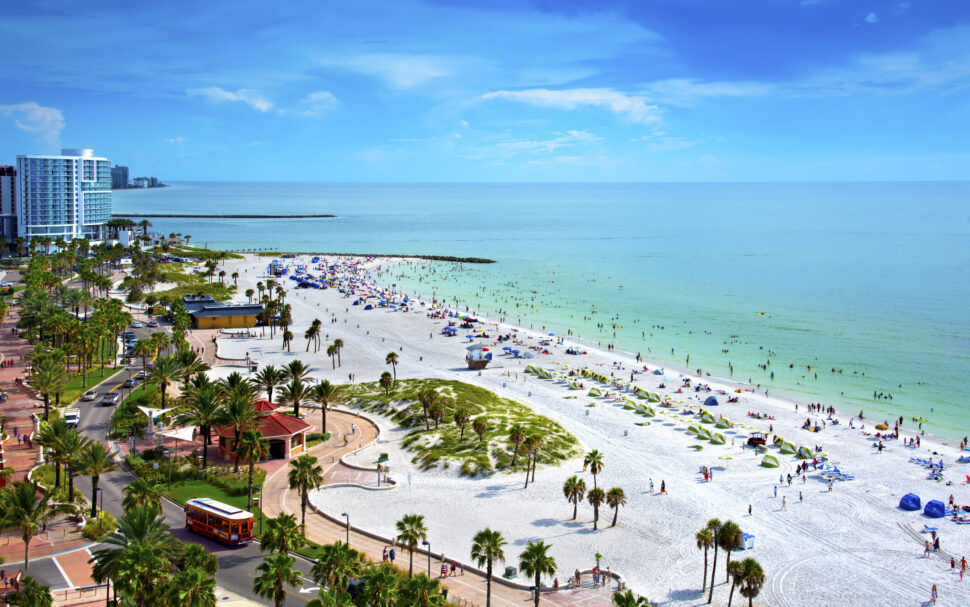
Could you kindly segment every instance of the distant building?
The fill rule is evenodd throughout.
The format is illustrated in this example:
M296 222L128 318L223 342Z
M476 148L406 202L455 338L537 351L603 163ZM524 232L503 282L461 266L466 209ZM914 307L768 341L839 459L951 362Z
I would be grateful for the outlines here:
M111 169L112 189L123 189L129 187L129 169L125 166L116 165Z
M0 235L6 242L8 246L14 243L17 237L16 220L16 169L12 166L0 166Z
M17 157L16 181L17 235L28 240L45 237L55 240L60 237L68 241L78 237L101 242L107 235L106 223L111 217L111 167L107 158L95 157L91 149L63 149L61 155L21 155Z
M192 318L195 327L201 329L246 328L254 327L256 323L256 317L265 309L259 304L233 304L215 301L210 295L188 295L183 298L183 306Z

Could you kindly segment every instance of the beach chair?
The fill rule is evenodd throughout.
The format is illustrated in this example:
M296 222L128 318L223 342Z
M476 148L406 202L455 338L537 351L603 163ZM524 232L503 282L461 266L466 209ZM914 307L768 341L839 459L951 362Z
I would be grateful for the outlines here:
M921 533L939 532L937 531L939 531L938 527L931 527L927 525L924 524Z

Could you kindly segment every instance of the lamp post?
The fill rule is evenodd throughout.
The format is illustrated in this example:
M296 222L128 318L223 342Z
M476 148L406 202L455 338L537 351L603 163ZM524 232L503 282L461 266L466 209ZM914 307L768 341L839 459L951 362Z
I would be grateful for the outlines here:
M101 511L103 508L103 488L98 486L97 490L99 501L100 502L99 509L97 516L98 520L98 532L100 537L101 531L101 524L102 518Z
M253 489L258 493L259 511L260 516L259 523L259 534L262 535L262 522L263 518L262 511L262 488L258 486Z
M430 542L426 540L422 541L422 545L426 547L427 553L427 575L430 579L431 565L431 555Z
M340 514L346 519L345 527L346 535L346 543L349 547L349 538L350 526L349 515L346 511Z
M170 492L172 488L172 460L173 450L168 448L169 460L169 471L168 488Z

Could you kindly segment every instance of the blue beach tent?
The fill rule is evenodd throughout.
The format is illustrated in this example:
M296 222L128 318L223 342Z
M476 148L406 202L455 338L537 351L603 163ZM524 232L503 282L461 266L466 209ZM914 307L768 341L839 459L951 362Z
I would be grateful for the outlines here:
M909 511L916 511L920 510L922 506L920 497L912 493L908 493L902 497L899 503L899 508Z
M923 511L924 515L934 518L943 518L945 515L945 507L942 501L936 500L932 500L927 503Z
M704 402L704 406L709 407L715 406L719 406L719 404L715 396L709 396Z

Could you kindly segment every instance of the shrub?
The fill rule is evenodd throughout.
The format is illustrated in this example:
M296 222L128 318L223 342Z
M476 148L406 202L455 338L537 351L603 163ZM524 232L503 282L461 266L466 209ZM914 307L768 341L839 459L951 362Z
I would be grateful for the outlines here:
M107 511L101 510L96 517L86 519L82 532L82 536L93 541L100 541L117 529L118 524L114 516ZM99 526L99 520L101 532L98 532Z

